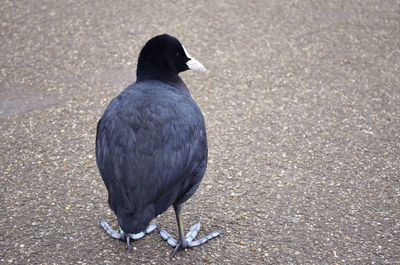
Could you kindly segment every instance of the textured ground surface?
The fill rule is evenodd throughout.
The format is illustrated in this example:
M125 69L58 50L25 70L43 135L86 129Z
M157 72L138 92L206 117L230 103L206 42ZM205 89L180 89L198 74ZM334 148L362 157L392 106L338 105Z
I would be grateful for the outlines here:
M99 226L101 216L117 227L116 219L108 207L106 191L95 165L94 144L96 123L110 100L135 79L136 60L141 47L152 36L166 32L179 38L191 54L205 65L207 73L184 72L182 76L203 111L207 122L210 153L209 166L204 180L197 193L183 208L186 228L199 219L203 224L201 235L221 229L226 233L203 246L178 253L171 264L312 264L399 264L400 254L400 1L298 1L197 1L126 1L3 1L0 10L0 263L31 264L39 263L110 264L167 264L172 250L156 232L134 243L134 252L128 253L124 243L109 238ZM176 235L175 214L170 210L157 218L164 228Z

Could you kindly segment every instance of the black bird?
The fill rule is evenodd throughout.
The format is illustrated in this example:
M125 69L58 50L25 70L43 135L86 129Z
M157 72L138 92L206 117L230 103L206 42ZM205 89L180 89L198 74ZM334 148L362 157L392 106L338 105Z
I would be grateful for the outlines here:
M200 228L200 223L193 225L184 237L181 213L181 204L188 200L196 191L206 170L208 151L205 125L203 116L198 106L191 96L189 90L178 74L189 69L206 71L202 64L190 56L178 40L171 36L164 34L150 39L141 50L137 66L137 80L111 101L97 125L96 144L96 160L100 173L108 191L108 201L111 208L117 216L121 233L115 231L102 219L101 224L108 234L117 239L126 241L130 250L130 239L138 239L157 228L159 224L148 225L151 220L168 209L172 205L175 211L180 237L176 240L164 230L160 230L160 234L171 246L175 247L173 254L180 248L185 248L199 245L219 235L221 231L215 232L198 240L193 241Z

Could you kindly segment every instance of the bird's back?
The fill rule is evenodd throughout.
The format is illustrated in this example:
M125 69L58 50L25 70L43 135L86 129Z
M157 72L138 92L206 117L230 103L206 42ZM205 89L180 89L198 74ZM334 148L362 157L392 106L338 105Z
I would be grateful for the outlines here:
M126 89L110 103L97 126L96 147L96 159L101 175L109 193L109 204L118 217L120 225L125 232L132 233L143 231L151 220L173 204L179 204L185 201L195 192L205 172L207 161L207 144L205 127L203 117L197 105L191 97L187 90L159 81L153 81L149 80L135 83Z

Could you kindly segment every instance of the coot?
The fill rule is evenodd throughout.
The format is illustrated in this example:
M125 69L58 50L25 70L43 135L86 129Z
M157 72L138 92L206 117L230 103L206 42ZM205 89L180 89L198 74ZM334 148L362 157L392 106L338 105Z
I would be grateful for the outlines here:
M203 65L192 57L175 37L164 34L150 39L141 50L137 66L137 81L128 87L118 96L111 101L97 125L96 144L96 160L100 173L108 191L108 203L118 218L120 233L116 232L102 219L101 224L108 234L117 239L126 241L130 250L130 239L138 239L157 228L159 223L149 225L151 220L173 206L176 214L179 236L177 240L164 230L160 230L161 236L176 250L199 245L219 235L221 231L216 232L197 240L193 241L200 228L200 223L194 224L184 236L181 214L181 205L191 197L197 189L206 170L208 150L205 125L202 113L190 94L188 88L178 74L188 69L205 71Z

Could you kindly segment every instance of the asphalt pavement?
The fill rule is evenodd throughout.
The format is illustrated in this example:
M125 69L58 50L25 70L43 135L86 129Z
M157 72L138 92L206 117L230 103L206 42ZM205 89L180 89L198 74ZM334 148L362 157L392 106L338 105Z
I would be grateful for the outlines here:
M235 1L130 1L126 0L102 1L5 1L0 6L0 264L27 264L400 264L400 1L380 1ZM191 54L207 68L206 73L186 72L181 75L204 114L208 131L209 153L208 169L199 190L182 208L185 229L200 219L202 223L200 236L222 229L225 233L205 245L179 252L171 261L172 248L155 232L133 243L133 252L128 252L125 243L110 238L99 225L100 218L105 218L116 230L117 222L107 203L107 193L95 163L94 146L96 125L109 101L134 81L138 53L148 39L163 32L176 36ZM175 215L171 209L157 218L162 228L176 235Z

